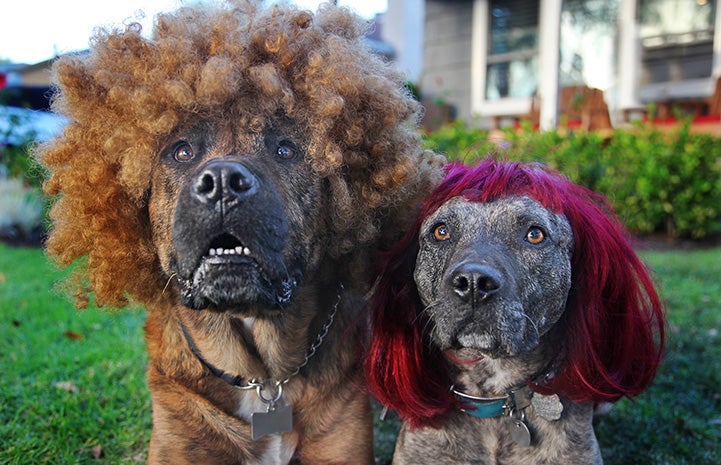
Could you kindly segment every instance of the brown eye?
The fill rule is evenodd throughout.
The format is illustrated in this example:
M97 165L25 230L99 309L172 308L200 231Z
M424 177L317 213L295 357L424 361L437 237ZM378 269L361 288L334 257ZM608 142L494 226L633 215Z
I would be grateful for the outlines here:
M175 149L173 153L174 159L179 162L188 162L195 158L194 152L192 148L189 144L185 143L180 143Z
M545 240L545 235L544 231L540 228L536 227L531 227L528 231L526 235L526 240L531 244L535 245L539 244Z
M448 228L446 224L442 223L436 226L433 231L434 238L438 241L443 241L447 240L451 238L450 230Z
M294 144L288 141L282 141L279 145L276 151L276 155L279 159L284 160L292 160L298 157L299 150L296 148Z

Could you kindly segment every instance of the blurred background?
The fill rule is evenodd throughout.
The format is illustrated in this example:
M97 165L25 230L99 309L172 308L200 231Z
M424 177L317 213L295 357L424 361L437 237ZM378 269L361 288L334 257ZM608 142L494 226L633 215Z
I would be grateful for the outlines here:
M671 118L675 110L699 119L698 123L714 121L720 112L715 79L721 74L721 35L714 34L721 17L713 0L339 0L338 4L352 8L372 23L368 33L368 44L404 72L428 107L437 124L457 116L481 128L501 128L526 119L544 130L555 127L563 115L587 128L607 128L647 116L649 105L654 106L654 117ZM48 93L50 64L55 56L84 51L95 26L118 26L137 20L150 32L153 16L184 4L181 0L139 0L103 3L82 0L8 2L0 19L0 87L5 89L7 105L43 110ZM296 0L299 5L314 11L320 2L312 0ZM41 138L52 129L45 120L39 129Z
M489 153L515 160L541 161L580 184L605 195L638 244L637 249L652 271L667 309L668 323L666 352L660 372L650 389L633 401L623 399L595 424L606 465L721 463L721 134L721 15L716 0L336 0L368 20L367 45L405 75L407 88L425 108L419 128L424 146L459 161L472 163ZM118 27L138 21L149 35L154 16L182 5L213 2L209 0L128 0L108 2L89 0L9 0L0 5L0 374L0 464L69 463L144 463L150 429L150 398L144 376L143 310L74 310L71 294L56 288L73 269L59 271L41 251L50 202L40 189L45 174L32 159L33 147L60 132L66 121L50 112L52 61L63 54L86 54L95 27ZM377 464L389 464L398 428L398 420L375 421ZM294 0L304 8L315 10L320 1Z

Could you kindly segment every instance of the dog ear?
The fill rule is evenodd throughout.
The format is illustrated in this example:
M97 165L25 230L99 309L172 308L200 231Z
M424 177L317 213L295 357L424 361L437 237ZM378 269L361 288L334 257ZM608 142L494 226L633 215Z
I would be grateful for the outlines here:
M419 220L414 228L392 249L383 255L380 265L381 273L377 281L370 303L372 329L369 350L366 362L366 372L369 392L382 404L394 410L413 427L435 424L456 404L450 393L451 380L445 370L446 364L441 353L426 340L422 331L430 324L422 310L422 305L412 276L419 247L418 242Z
M547 385L535 387L540 391L546 390L564 394L575 401L615 401L621 397L638 395L648 386L655 375L660 360L664 337L664 315L661 303L648 272L635 252L624 229L603 197L575 184L568 182L564 196L566 200L563 209L574 231L574 252L572 260L572 286L564 318L568 327L563 368Z

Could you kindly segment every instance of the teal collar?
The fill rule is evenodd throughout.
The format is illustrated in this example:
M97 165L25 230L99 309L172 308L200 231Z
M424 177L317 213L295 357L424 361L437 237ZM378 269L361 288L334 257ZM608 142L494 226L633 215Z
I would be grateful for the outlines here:
M453 386L451 389L452 393L460 399L463 405L461 410L477 418L495 418L503 416L505 414L511 396L507 395L502 397L493 397L489 398L472 396L459 391Z
M451 391L461 402L462 405L461 410L477 418L495 418L507 415L511 415L515 412L523 410L531 404L531 400L533 393L528 386L523 386L511 391L506 395L501 397L479 397L466 394L452 386Z

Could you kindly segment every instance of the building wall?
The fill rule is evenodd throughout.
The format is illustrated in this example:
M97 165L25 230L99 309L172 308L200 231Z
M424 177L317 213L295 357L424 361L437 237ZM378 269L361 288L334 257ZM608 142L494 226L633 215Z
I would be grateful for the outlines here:
M48 60L22 68L18 71L21 76L21 81L20 85L30 87L47 87L51 85L51 79L52 75L51 68L53 60Z
M426 5L423 62L423 72L419 83L421 92L425 99L438 97L456 108L458 116L468 118L470 114L471 90L471 42L473 23L473 2L461 0L427 0Z
M404 73L409 80L417 84L420 79L423 67L423 46L425 7L425 0L389 0L387 10L381 19L382 23L381 36L384 41L393 47L395 51L394 63L398 70Z

